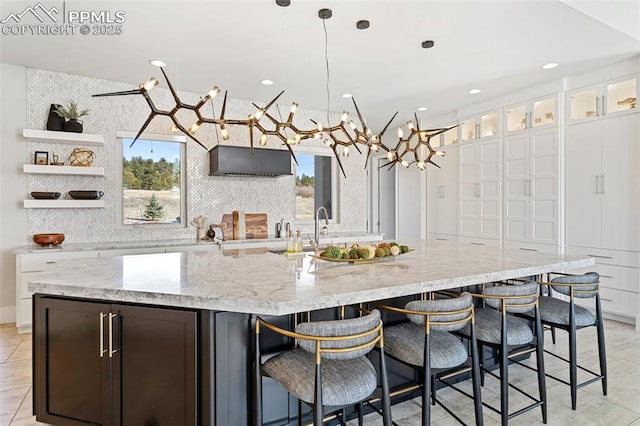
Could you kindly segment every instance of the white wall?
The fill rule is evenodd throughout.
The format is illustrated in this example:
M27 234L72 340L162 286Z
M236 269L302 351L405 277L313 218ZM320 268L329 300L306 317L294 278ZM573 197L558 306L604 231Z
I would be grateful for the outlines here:
M26 114L25 71L24 67L0 64L0 323L13 322L15 318L15 257L12 252L17 247L26 244L27 215L25 210L20 208L25 195L26 185L25 177L19 172L22 166L25 144L20 135L25 124Z

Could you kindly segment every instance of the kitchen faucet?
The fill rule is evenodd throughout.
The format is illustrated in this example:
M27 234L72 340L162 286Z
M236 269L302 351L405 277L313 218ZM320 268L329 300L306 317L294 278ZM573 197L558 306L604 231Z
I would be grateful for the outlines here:
M315 237L314 239L316 244L319 245L319 228L320 212L324 210L325 226L326 227L328 227L329 222L328 213L325 207L321 206L316 210L315 219Z

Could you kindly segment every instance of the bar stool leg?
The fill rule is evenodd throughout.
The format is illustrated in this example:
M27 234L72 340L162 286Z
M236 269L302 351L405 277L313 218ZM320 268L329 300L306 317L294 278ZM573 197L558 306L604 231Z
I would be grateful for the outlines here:
M541 407L543 423L547 425L547 402L545 374L544 357L544 337L540 320L538 308L536 306L536 319L535 323L536 337L536 357L539 388L539 396L542 403Z
M577 363L576 336L575 313L575 306L572 300L570 305L569 346L570 381L571 403L572 410L576 410L577 402Z
M502 426L507 426L509 414L508 394L509 388L508 383L508 354L506 322L506 316L503 312L502 319L502 331L500 353L500 364L501 406L501 420Z
M603 394L607 396L607 372L606 353L606 349L604 331L604 326L602 317L600 297L599 294L596 297L596 310L597 332L598 346L600 369L600 373L602 377L602 384Z
M422 404L422 426L430 426L430 418L431 408L430 404L431 390L431 380L430 378L431 374L429 353L430 355L430 338L428 333L425 334L424 357L423 375Z

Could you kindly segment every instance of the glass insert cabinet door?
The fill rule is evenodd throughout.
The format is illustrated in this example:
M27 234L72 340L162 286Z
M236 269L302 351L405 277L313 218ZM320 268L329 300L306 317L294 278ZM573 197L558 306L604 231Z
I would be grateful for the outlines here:
M556 122L556 96L548 97L513 106L506 108L506 120L507 132L514 132L543 126L554 125Z
M582 89L578 89L571 93L569 101L570 121L573 122L598 118L608 114L616 114L635 111L638 91L637 84L637 78L631 78L621 79Z
M488 137L493 136L498 134L498 112L486 114L481 116L481 124L480 137Z
M636 107L637 83L637 79L631 79L606 85L605 96L605 113L613 113L632 109Z
M442 134L442 140L443 142L441 146L446 146L453 145L457 144L458 136L458 126L447 131Z
M525 104L521 104L507 109L507 114L506 112L507 120L507 132L512 132L527 129L527 110Z
M476 118L471 118L461 122L460 129L461 127L461 140L466 141L476 139L477 122Z
M556 110L555 103L555 98L553 97L533 102L533 123L531 123L534 128L547 125L555 124L555 114Z

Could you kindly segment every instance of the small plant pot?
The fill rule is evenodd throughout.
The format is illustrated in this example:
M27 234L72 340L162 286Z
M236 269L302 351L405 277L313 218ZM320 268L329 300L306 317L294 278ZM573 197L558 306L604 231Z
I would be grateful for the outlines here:
M57 108L61 105L51 104L46 126L47 130L54 131L63 131L64 127L65 121L64 117L59 116L56 112Z
M63 130L66 132L82 133L83 131L83 122L75 119L71 119L67 121L64 124Z

